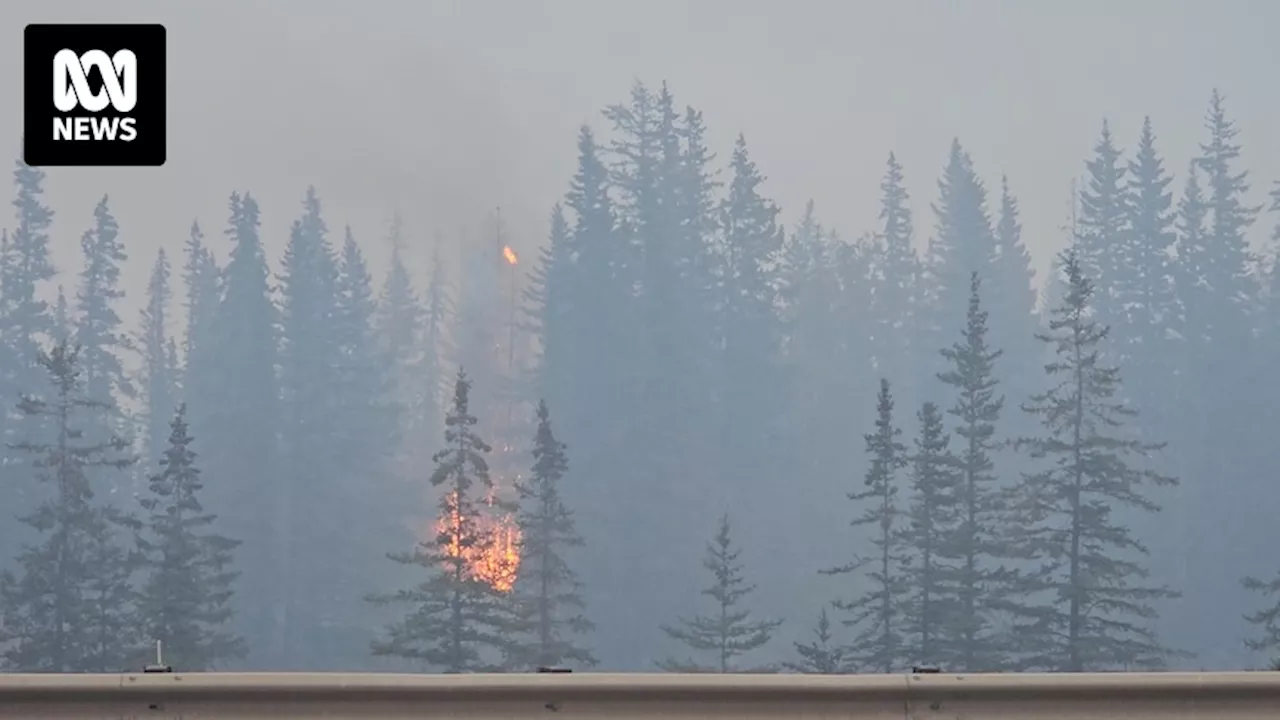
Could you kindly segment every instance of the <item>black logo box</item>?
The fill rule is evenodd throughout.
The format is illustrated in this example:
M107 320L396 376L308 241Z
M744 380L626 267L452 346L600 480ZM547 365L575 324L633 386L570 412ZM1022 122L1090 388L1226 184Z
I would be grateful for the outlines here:
M161 24L29 24L24 30L24 161L30 166L161 166L165 163L167 142L166 129L166 30ZM53 102L53 56L67 48L80 55L90 50L100 50L111 56L125 48L135 53L137 72L137 104L128 114L118 113L109 105L100 112L90 113L79 107L68 113L59 112ZM133 140L54 140L53 130L55 119L63 117L133 118L137 134ZM97 73L90 70L90 85L96 90L102 85Z

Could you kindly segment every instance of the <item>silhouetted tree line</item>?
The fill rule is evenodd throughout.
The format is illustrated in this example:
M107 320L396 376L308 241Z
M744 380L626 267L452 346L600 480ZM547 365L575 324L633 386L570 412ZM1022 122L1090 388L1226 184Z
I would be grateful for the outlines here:
M43 202L43 171L16 163L16 224L0 236L0 488L4 569L0 577L0 656L12 671L113 671L143 663L158 638L179 669L412 669L457 672L526 670L542 665L712 672L895 672L923 662L958 671L1078 671L1245 664L1244 650L1280 654L1280 586L1270 520L1280 506L1275 442L1280 395L1271 373L1280 358L1280 264L1252 251L1245 236L1265 207L1254 203L1236 128L1213 93L1203 142L1175 190L1149 119L1126 154L1105 121L1074 205L1071 243L1038 296L1009 178L992 199L970 155L953 140L932 202L932 230L921 244L903 166L889 154L876 230L850 242L822 224L811 202L793 229L785 229L741 134L722 173L699 110L679 106L668 89L635 84L627 101L606 109L607 142L585 125L577 137L578 166L520 296L511 296L501 236L467 247L457 272L446 272L437 250L420 291L407 265L400 223L390 226L391 264L378 288L351 229L331 233L316 190L308 189L276 270L269 268L253 195L231 193L222 240L210 241L194 222L182 248L180 313L174 312L170 253L157 254L136 332L117 315L128 242L104 195L82 240L83 267L69 295L48 256L53 211ZM786 618L817 617L812 632L784 625Z

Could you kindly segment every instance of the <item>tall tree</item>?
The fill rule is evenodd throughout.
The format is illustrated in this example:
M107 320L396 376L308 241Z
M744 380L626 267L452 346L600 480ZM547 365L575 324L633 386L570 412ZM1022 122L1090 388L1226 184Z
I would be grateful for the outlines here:
M212 364L217 358L217 318L222 297L222 270L209 247L205 244L203 234L197 222L193 222L184 247L183 284L184 288L185 329L182 345L184 359L182 396L191 410L191 423L199 433L216 400L216 371Z
M971 275L975 272L994 279L992 268L998 258L998 250L988 211L986 188L975 172L972 160L957 140L953 140L947 165L939 182L939 199L933 208L936 219L936 230L930 242L925 264L925 278L930 304L928 319L922 331L929 340L928 347L944 347L949 328L960 326L963 322ZM936 357L929 370L936 372L943 369Z
M913 397L914 375L910 363L919 278L921 270L919 260L913 247L913 218L902 166L891 152L886 171L881 183L880 230L876 237L872 259L873 305L870 310L875 328L872 340L877 373L890 379L891 385L898 388L899 397Z
M483 517L482 495L492 489L486 457L492 448L475 433L476 418L470 411L470 381L460 368L456 381L452 405L445 421L445 444L434 456L435 468L430 477L431 486L443 489L439 506L444 522L434 538L420 543L412 552L388 554L390 559L402 565L420 567L426 577L412 588L369 597L372 602L383 605L408 605L410 610L371 645L374 655L398 657L453 673L476 671L494 667L497 658L487 657L485 652L506 650L511 619L505 611L506 601L491 584L475 573L468 559L489 541Z
M280 268L280 424L281 476L276 480L280 501L271 521L279 537L283 576L278 577L285 610L279 618L282 650L295 664L301 660L311 668L335 668L344 661L334 656L332 631L342 616L332 605L334 594L321 591L335 574L332 552L347 542L338 543L327 527L351 506L339 496L342 476L335 471L351 448L338 448L336 435L340 416L336 404L338 352L335 335L337 264L315 188L307 188L302 214L293 223ZM336 563L338 568L351 568L350 564Z
M845 658L845 649L835 642L827 612L825 608L820 611L813 633L814 641L808 644L794 643L796 652L799 656L798 661L782 663L784 669L805 674L846 674L852 670Z
M952 390L956 399L948 412L953 418L960 442L956 452L959 474L957 490L957 527L947 551L957 564L955 578L956 604L944 643L955 657L946 657L947 666L970 672L996 669L1001 665L989 620L996 598L993 593L998 584L1001 539L996 532L1003 518L1002 494L994 468L994 457L998 444L996 434L1005 397L997 391L999 384L994 375L995 364L1003 352L988 345L987 313L980 301L981 282L976 273L971 277L967 319L959 341L941 351L950 368L937 377Z
M217 533L213 527L218 517L206 511L200 500L204 485L186 420L185 405L179 405L171 420L167 447L159 459L157 472L149 479L149 493L138 500L146 513L145 526L136 538L146 576L137 601L143 639L161 641L167 664L185 673L217 669L225 661L242 658L246 650L243 641L227 628L232 615L231 602L238 573L232 570L234 550L240 543Z
M147 472L154 473L169 438L169 427L174 409L178 404L178 382L170 356L173 339L169 333L170 267L167 257L162 247L156 256L147 289L147 305L141 310L140 329L136 343L141 351L143 366L141 386L144 397L144 460L142 464Z
M825 572L829 574L861 573L865 575L867 590L854 598L835 601L835 607L849 614L844 624L857 630L850 649L850 660L875 672L892 673L900 670L904 663L903 621L901 611L909 588L903 567L906 560L902 540L902 510L898 496L898 474L907 464L907 450L900 440L901 430L893 424L894 401L888 381L882 378L876 404L875 431L864 436L869 465L862 491L850 493L849 499L863 506L862 511L851 523L854 527L872 528L871 543L875 553L864 558L856 556L852 562Z
M527 637L521 639L518 660L524 666L594 665L597 661L589 650L577 644L576 638L595 628L586 616L581 583L566 556L566 551L583 546L584 541L577 531L573 513L566 505L559 486L568 470L567 447L553 435L547 402L540 401L536 410L537 423L532 452L534 460L529 480L516 482L520 505L517 521L522 533L520 572L514 588L521 610L520 615Z
M682 661L667 659L657 664L668 672L708 672L721 673L762 671L760 667L745 667L740 665L739 658L766 645L781 622L777 620L751 620L751 611L741 607L741 603L756 588L743 577L744 566L737 561L741 552L732 543L729 518L725 514L721 519L714 540L708 544L703 566L713 575L713 583L701 592L714 600L714 611L707 615L696 615L691 619L681 619L677 626L663 626L664 634L695 652L708 654L712 659L706 663L699 663L692 659Z
M1133 468L1128 458L1143 455L1161 446L1126 437L1122 425L1137 413L1117 398L1121 385L1119 370L1100 363L1101 345L1109 331L1092 318L1093 286L1074 251L1068 251L1062 261L1067 283L1063 304L1053 309L1048 331L1039 337L1054 350L1055 360L1045 366L1050 388L1032 399L1023 409L1042 423L1043 435L1017 441L1043 469L1022 475L1012 506L1019 520L1013 540L1031 551L1034 566L1022 573L1017 583L1022 599L1016 610L1015 633L1022 641L1021 667L1078 672L1160 666L1171 654L1158 640L1149 625L1158 615L1152 601L1175 596L1168 588L1145 584L1148 572L1142 561L1147 549L1117 517L1121 508L1154 513L1159 508L1147 496L1148 486L1171 485L1177 481L1150 470Z
M0 610L4 618L0 639L4 644L3 656L12 669L23 672L122 672L138 641L132 619L134 589L130 583L135 558L120 542L120 531L137 523L129 515L95 500L89 471L101 468L127 470L137 458L128 454L129 441L117 435L85 439L84 427L104 427L102 418L113 406L86 395L80 376L78 351L63 341L39 357L54 389L48 397L25 396L18 407L38 434L37 439L17 443L14 448L29 455L48 493L22 521L38 534L39 541L22 547L17 556L18 572L0 575ZM51 442L39 438L49 423L56 432Z
M926 401L918 413L920 428L910 460L909 473L911 496L906 515L907 525L902 530L909 560L907 570L909 597L904 607L904 648L911 659L950 668L958 666L959 654L947 637L950 623L964 620L963 593L957 593L957 579L955 542L961 528L963 495L956 460L949 447L950 439L944 428L942 414L935 404Z
M120 267L128 257L120 240L118 225L108 206L108 197L104 195L94 210L95 225L80 238L84 261L77 298L78 327L76 335L86 392L90 397L116 405L120 400L134 397L134 388L125 375L121 360L121 351L130 348L129 338L122 333L121 320L114 308L115 303L125 296L119 285Z
M12 175L18 192L12 204L16 211L17 227L4 235L5 241L0 257L0 396L5 400L0 414L0 433L8 443L22 439L15 435L21 424L23 433L33 433L32 420L16 415L9 403L24 393L40 394L48 390L46 373L39 361L43 341L58 333L48 306L42 296L42 286L56 275L50 255L48 234L54 213L43 201L44 170L26 165L19 157ZM36 489L29 484L30 478L15 468L16 457L0 464L3 475L3 506L17 513L29 512L35 503ZM6 523L0 526L0 539L7 548L25 540L25 528Z
M209 375L201 380L188 374L192 388L199 385L217 391L204 398L205 407L190 406L193 430L205 438L206 472L222 481L208 489L208 508L225 521L224 532L244 542L240 592L234 597L234 631L248 642L250 662L280 667L287 664L284 633L288 610L283 578L289 578L288 557L291 507L287 484L278 473L279 390L275 370L277 362L277 309L272 302L268 268L260 236L260 215L257 201L249 194L231 194L227 235L233 246L224 272L220 304L216 310L208 365L201 369Z
M1113 294L1117 280L1124 270L1125 256L1128 239L1131 199L1126 178L1127 168L1111 134L1108 123L1104 119L1100 137L1094 149L1094 157L1086 163L1088 174L1086 186L1080 197L1080 212L1076 242L1083 271L1097 283L1101 290L1093 301L1104 322L1112 324L1125 322L1123 308Z

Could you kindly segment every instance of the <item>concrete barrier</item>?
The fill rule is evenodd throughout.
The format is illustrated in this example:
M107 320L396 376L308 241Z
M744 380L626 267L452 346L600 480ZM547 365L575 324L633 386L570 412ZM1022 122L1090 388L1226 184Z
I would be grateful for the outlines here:
M1248 673L1167 673L848 676L612 674L452 675L234 673L87 675L0 674L0 718L87 720L173 720L325 718L329 720L470 718L474 720L532 718L617 718L722 719L804 718L808 720L1151 720L1275 720L1280 717L1280 672Z

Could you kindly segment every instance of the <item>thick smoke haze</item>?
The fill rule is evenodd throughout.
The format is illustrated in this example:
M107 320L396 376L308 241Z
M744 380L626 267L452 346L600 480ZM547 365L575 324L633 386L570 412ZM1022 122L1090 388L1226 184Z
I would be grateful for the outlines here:
M952 137L959 136L990 185L1006 173L1022 204L1026 238L1042 281L1050 255L1065 241L1071 177L1079 177L1104 116L1127 147L1150 113L1172 169L1181 170L1202 140L1203 100L1215 85L1225 94L1243 135L1254 178L1280 176L1280 97L1264 91L1280 58L1267 30L1280 22L1280 7L1264 0L1217 3L1151 0L1026 3L1009 0L784 3L747 0L622 2L583 0L373 2L171 3L14 0L0 5L0 18L10 30L0 93L20 98L21 29L28 22L162 22L169 32L169 161L163 169L51 169L47 194L58 213L51 235L60 267L76 267L79 238L101 193L110 191L131 255L149 259L158 245L180 243L195 216L212 229L221 225L230 189L250 190L260 199L267 249L280 250L308 183L316 185L333 224L350 222L378 267L386 252L374 241L398 207L415 239L412 259L421 267L431 237L484 233L484 215L500 204L514 245L525 253L546 236L546 210L561 196L573 166L573 141L580 123L601 126L600 107L623 100L633 78L654 85L666 79L679 100L705 112L714 150L725 160L738 131L745 134L789 225L812 197L826 222L850 238L874 228L879 177L888 151L898 153L919 212L925 211ZM16 154L21 132L21 103L13 103L0 124ZM128 288L142 288L147 262L127 267Z
M22 26L31 23L162 22L168 28L168 163L163 167L14 170L16 209L0 219L0 506L10 515L52 502L26 439L51 430L14 399L34 388L47 393L46 341L67 337L85 347L86 391L112 400L92 426L102 437L126 428L141 461L133 470L83 472L85 487L153 489L162 451L187 440L169 426L171 408L187 402L213 511L227 537L241 541L233 627L250 648L191 654L191 666L253 669L423 669L396 639L396 614L368 600L423 569L392 567L386 553L475 510L475 536L489 538L480 550L437 541L429 571L465 556L452 582L517 616L532 560L529 494L521 507L488 511L430 469L458 467L488 441L494 485L517 495L530 479L553 487L565 463L565 502L577 515L586 547L575 569L603 669L646 670L681 636L664 625L690 616L706 580L698 560L708 539L725 562L739 546L759 594L750 595L760 637L775 631L769 664L794 655L824 607L841 633L867 623L840 601L876 587L863 567L834 581L822 568L855 565L876 553L876 530L932 493L955 505L910 530L882 531L880 566L924 574L903 558L938 539L952 595L941 659L962 670L1244 666L1271 661L1275 637L1247 648L1263 622L1246 620L1263 602L1245 577L1276 577L1274 516L1280 512L1280 3L1269 0L489 0L0 2L9 42L0 45L0 131L17 157L22 136ZM24 566L23 585L0 573L0 616L42 606L43 571L24 543L46 532L36 522L0 522L0 570ZM0 656L16 669L94 668L120 658L25 649L0 623ZM848 647L867 654L839 670L894 671L916 648L890 647L893 631L850 638ZM435 670L534 665L514 644L424 663ZM926 603L887 581L877 623L890 627ZM1053 522L1070 515L1071 581L1057 584ZM1044 468L1063 447L1055 409L1074 406L1076 462ZM1121 382L1082 361L1059 386L1052 357L1101 358L1121 366ZM1080 628L1090 610L1120 608L1135 625ZM85 500L85 547L115 547ZM1051 259L1073 238L1079 261L1050 285ZM41 269L43 202L56 213L47 233L57 273ZM70 316L46 314L31 295L71 299ZM520 255L515 268L492 241L499 207L504 241ZM116 245L105 194L127 259L115 295ZM166 320L162 268L150 274L162 247L172 271ZM387 240L392 217L403 220L404 261ZM135 612L127 562L116 610ZM528 617L503 618L498 634L528 632ZM1041 415L1022 410L1050 386ZM1061 314L1038 312L1040 290Z

